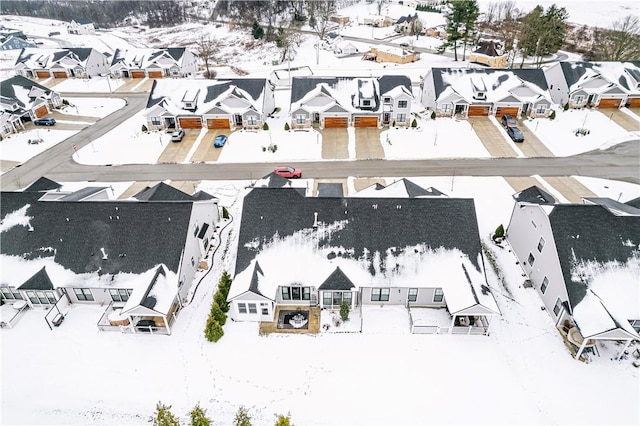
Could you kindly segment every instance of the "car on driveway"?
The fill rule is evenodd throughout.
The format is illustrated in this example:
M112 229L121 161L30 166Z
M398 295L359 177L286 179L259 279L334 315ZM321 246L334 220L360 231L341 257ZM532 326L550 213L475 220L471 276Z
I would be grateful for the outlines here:
M504 114L501 119L501 123L505 129L509 128L510 127L517 127L517 123L515 119L509 114Z
M287 178L301 178L302 173L300 168L296 168L289 166L280 166L275 168L274 173L282 177Z
M224 146L227 140L227 136L225 135L217 135L214 140L213 146L217 148L222 147Z
M48 126L52 126L56 124L56 120L54 118L48 117L44 117L46 118L40 118L36 119L33 121L34 125L41 125Z
M524 136L518 127L514 126L510 126L506 128L506 131L510 138L515 142L523 142L524 140Z
M185 135L185 131L183 129L179 129L179 130L174 131L171 136L171 141L174 142L181 142L181 141Z

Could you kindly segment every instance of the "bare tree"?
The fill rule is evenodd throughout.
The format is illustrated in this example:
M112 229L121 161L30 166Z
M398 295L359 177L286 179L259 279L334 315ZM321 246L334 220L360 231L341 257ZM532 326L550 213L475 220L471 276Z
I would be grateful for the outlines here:
M216 54L219 50L219 42L208 35L202 35L197 42L195 50L199 57L204 63L205 67L205 78L215 78L215 73L210 72L210 63L216 61Z
M375 0L376 2L377 10L377 14L380 15L382 14L382 8L384 4L385 2L386 4L386 0Z
M307 2L307 12L309 16L309 24L318 36L320 40L324 39L328 28L331 16L335 13L335 2L331 0L327 1L311 1Z
M620 61L637 60L640 56L640 19L636 16L629 15L620 20L614 22L609 29L596 31L594 38L594 55L596 60L615 61Z
M281 49L281 54L280 61L282 62L294 59L297 52L297 48L301 45L302 38L301 34L293 28L284 28L280 27L277 32L276 39L276 46Z

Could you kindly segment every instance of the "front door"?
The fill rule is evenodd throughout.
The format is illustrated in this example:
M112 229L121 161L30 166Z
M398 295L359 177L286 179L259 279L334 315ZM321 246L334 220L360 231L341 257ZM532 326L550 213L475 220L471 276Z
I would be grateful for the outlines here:
M238 114L234 116L235 122L236 125L241 126L242 124L242 116Z
M391 113L389 112L385 112L383 115L383 123L388 124L390 121Z

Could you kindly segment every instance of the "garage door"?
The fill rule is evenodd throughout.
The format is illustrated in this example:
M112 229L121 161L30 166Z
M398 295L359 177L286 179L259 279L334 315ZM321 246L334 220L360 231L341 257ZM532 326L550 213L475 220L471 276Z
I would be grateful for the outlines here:
M48 114L48 110L45 104L36 109L35 114L37 118L40 118Z
M145 76L145 72L143 71L131 71L131 77L134 78L144 78Z
M221 118L223 119L207 119L207 128L212 129L230 129L230 120L226 118Z
M629 99L628 100L629 106L632 108L636 108L640 107L640 98L631 98Z
M488 116L490 110L489 106L469 106L468 111L468 116Z
M354 127L378 127L378 117L355 117L354 120Z
M202 119L198 117L197 118L193 117L183 117L178 119L179 121L179 127L187 129L191 129L202 128Z
M515 118L518 116L519 108L517 107L500 107L498 108L497 108L495 116L499 119L500 118L504 115L506 114L510 114L511 116Z
M327 128L344 128L348 127L348 118L344 117L328 117L324 119L324 127Z
M54 73L53 71L54 78L67 78L68 76L66 72L62 71L55 71Z
M46 78L50 77L50 75L49 71L36 71L36 76L39 78Z
M163 78L162 71L149 71L149 73L148 73L150 78Z
M621 99L601 99L598 105L599 108L618 108L621 102Z

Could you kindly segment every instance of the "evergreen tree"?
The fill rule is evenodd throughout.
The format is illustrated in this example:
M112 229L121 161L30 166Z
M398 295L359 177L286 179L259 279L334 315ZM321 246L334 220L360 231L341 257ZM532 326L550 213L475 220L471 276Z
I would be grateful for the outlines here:
M459 2L463 10L463 18L462 23L463 27L462 31L463 47L463 56L462 60L464 61L466 56L466 50L469 42L472 38L476 31L476 25L479 14L479 7L476 0L465 0Z
M223 219L228 219L229 217L229 213L226 207L223 206L222 209L222 215Z
M447 22L446 28L447 38L445 42L438 50L442 54L446 48L452 47L454 50L454 61L458 61L457 50L458 43L462 36L460 30L464 20L464 3L461 1L455 1L449 0L450 12L444 16Z
M347 321L349 319L349 315L350 309L349 303L343 300L340 305L340 316L343 321Z
M215 293L214 298L214 302L218 304L218 305L222 311L222 312L227 313L229 310L229 306L226 300L227 296L222 292L219 290Z
M177 419L174 414L170 411L171 407L163 404L159 401L156 406L156 410L153 417L149 420L153 423L153 426L179 426L179 423Z
M212 423L210 419L206 415L206 410L202 409L198 404L191 410L190 414L191 422L191 426L210 426Z
M291 424L290 413L285 416L281 414L277 416L277 420L275 424L275 426L294 426L292 422Z
M251 32L254 39L261 39L263 38L265 33L263 28L259 25L257 21L254 21Z
M223 271L223 272L218 285L218 291L222 292L225 296L225 300L228 295L232 283L232 279L227 271Z
M215 302L212 304L211 311L211 315L220 325L224 325L226 322L226 315L221 309L219 305Z
M233 426L252 426L251 419L251 418L248 413L247 409L242 406L240 406L236 414L233 422Z
M504 228L502 224L500 224L497 228L494 234L495 234L495 237L500 238L504 237Z
M207 321L205 331L205 336L209 342L216 342L222 338L224 334L223 328L215 319L211 314Z

